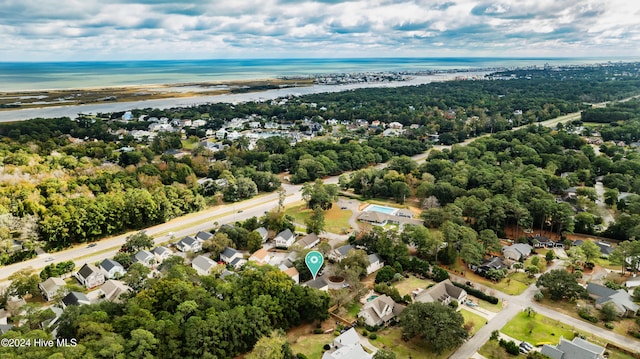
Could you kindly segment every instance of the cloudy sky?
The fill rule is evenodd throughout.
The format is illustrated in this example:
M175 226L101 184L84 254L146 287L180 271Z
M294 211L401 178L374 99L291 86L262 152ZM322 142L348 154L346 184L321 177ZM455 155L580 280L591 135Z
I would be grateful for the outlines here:
M198 0L194 1L144 0L2 0L0 8L0 61L157 59L243 58L304 57L379 57L400 56L415 57L478 56L514 57L640 56L640 1L630 0L356 0Z

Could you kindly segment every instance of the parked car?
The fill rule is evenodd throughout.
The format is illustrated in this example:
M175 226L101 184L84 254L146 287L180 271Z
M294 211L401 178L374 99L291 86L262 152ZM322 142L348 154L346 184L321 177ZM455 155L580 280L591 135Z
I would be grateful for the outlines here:
M97 244L96 243L92 243L88 245L87 248L91 248L97 246Z
M45 259L45 262L50 262L54 261L54 257L49 257Z

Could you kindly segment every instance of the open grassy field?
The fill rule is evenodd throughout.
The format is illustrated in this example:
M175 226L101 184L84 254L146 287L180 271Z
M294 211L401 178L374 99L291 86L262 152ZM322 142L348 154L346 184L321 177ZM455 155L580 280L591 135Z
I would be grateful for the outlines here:
M338 234L348 233L351 229L351 228L348 222L353 213L351 210L343 210L334 203L331 209L325 211L325 231ZM312 210L306 208L305 204L299 202L290 207L285 210L286 214L294 218L295 222L303 225L307 219L311 216Z
M534 345L538 345L540 343L557 344L561 337L572 341L574 334L574 328L566 324L539 314L529 316L524 312L520 312L500 330L505 334L521 341L526 341Z
M525 291L531 282L527 281L523 282L519 280L525 280L519 275L522 274L526 277L526 274L523 273L518 274L516 273L511 274L510 276L515 276L509 281L509 277L504 279L497 283L486 278L478 275L468 270L465 275L466 278L471 281L503 292L507 294L514 295L518 295Z
M410 293L417 288L425 289L435 282L424 279L420 279L412 275L408 278L406 278L392 285L397 288L401 296L408 294L412 294Z
M371 344L379 348L386 348L391 350L395 353L397 358L428 359L441 359L448 358L455 349L449 350L439 354L433 353L420 339L416 338L409 341L403 341L401 335L401 328L396 326L397 327L390 327L377 332L378 338L375 340L370 340Z
M321 358L323 351L323 346L330 343L334 340L335 336L332 334L310 334L301 336L294 341L296 342L291 342L291 349L294 354L301 353L305 355L309 358Z
M470 326L471 328L470 335L473 335L479 330L486 324L487 320L481 316L464 309L461 309L459 313L463 315L465 322L465 326Z

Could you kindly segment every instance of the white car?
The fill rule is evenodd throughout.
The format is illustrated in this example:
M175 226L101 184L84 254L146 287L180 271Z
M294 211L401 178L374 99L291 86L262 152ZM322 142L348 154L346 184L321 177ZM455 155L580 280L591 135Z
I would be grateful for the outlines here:
M54 257L49 257L45 259L45 262L51 262L55 260Z

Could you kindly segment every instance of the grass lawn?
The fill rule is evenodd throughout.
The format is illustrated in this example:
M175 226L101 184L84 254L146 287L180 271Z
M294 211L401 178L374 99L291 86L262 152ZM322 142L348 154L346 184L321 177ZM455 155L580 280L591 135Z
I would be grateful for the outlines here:
M401 339L401 328L396 326L397 327L389 327L377 332L377 340L370 340L371 344L379 348L386 348L392 350L398 358L429 359L441 359L448 358L455 349L448 350L440 354L433 353L420 339L416 338L406 342Z
M518 280L521 277L516 276L517 279L509 281L508 278L506 278L497 283L476 274L468 270L465 275L466 278L471 281L503 292L510 295L518 295L525 291L529 284L524 283ZM511 275L515 275L515 273Z
M510 273L507 277L514 281L514 280L525 284L528 286L536 282L536 278L530 278L528 274L523 272L512 272L514 273Z
M528 317L526 312L521 312L503 327L501 331L505 334L521 341L526 341L536 346L541 343L557 344L561 336L568 340L572 340L574 336L574 327L536 313L535 316Z
M425 289L432 284L434 284L434 282L430 280L426 280L420 279L412 275L408 278L406 278L394 284L393 286L398 289L401 296L408 294L412 294L410 293L417 288Z
M492 304L488 302L469 295L469 297L476 299L474 302L476 302L480 308L496 313L501 311L503 309L502 306L502 300L501 300L496 304Z
M304 335L299 337L295 342L291 342L291 349L294 354L298 353L302 353L309 358L322 358L323 348L324 344L330 344L334 340L335 336L332 334L310 334L308 335Z
M470 335L474 335L481 328L486 324L487 320L481 316L464 309L461 309L460 312L463 316L465 321L465 326L469 325L472 326L470 333Z
M489 359L502 359L513 358L513 356L507 353L504 348L500 347L497 340L488 340L478 351L478 353Z
M362 306L359 302L355 301L348 309L347 307L347 316L350 317L346 319L357 319L357 315L361 309L363 307Z
M339 234L348 233L351 228L348 222L353 213L351 210L343 210L334 203L331 209L325 211L325 231ZM286 209L285 213L293 217L296 223L303 224L310 217L313 212L312 210L306 208L305 204L298 204Z

